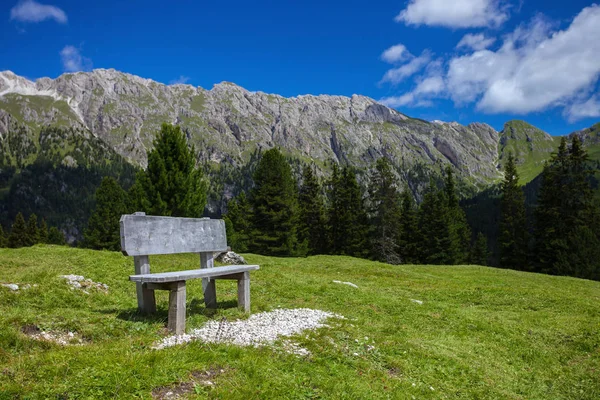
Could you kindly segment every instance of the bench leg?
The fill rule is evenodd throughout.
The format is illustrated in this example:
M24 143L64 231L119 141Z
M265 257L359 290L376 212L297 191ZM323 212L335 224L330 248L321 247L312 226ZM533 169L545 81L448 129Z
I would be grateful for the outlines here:
M170 289L168 319L168 331L177 335L185 334L186 318L186 281L173 282Z
M242 278L237 280L238 292L238 307L246 312L250 313L250 276L249 272L244 272Z
M151 314L156 312L156 303L154 290L145 288L138 282L136 285L137 298L138 306L138 310L143 313ZM148 256L135 256L134 259L135 274L146 274L150 273L150 269L149 260Z
M205 304L206 308L215 309L217 308L216 293L216 288L215 279L203 278L202 282L203 284L204 296Z

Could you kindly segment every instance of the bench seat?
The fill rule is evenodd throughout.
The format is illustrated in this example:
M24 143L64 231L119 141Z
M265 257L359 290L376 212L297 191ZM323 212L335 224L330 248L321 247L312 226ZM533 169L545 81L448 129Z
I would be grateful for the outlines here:
M231 266L225 266L202 269L180 271L161 273L156 273L135 275L131 275L128 280L143 283L165 283L183 281L201 278L217 278L222 277L226 278L226 276L260 269L258 265L233 265Z
M168 330L178 335L185 333L186 306L186 281L192 279L202 279L202 286L206 308L211 309L217 308L215 280L226 279L237 281L238 307L248 313L250 312L250 271L259 269L259 265L235 265L214 267L214 255L227 250L225 221L206 218L194 218L147 216L142 211L131 215L122 215L120 222L121 248L124 255L133 256L135 274L129 276L129 280L136 283L138 310L143 313L151 314L156 312L155 290L169 290ZM149 256L164 254L178 254L182 253L199 253L200 269L150 274L150 263Z

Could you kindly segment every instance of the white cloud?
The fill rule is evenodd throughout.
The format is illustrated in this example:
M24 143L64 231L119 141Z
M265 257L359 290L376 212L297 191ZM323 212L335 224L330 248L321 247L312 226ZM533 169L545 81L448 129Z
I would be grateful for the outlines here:
M411 93L407 93L400 96L396 96L386 97L379 100L380 103L389 107L395 108L407 105L413 103L414 99L414 95Z
M397 84L420 71L430 62L431 58L430 52L426 50L421 55L417 57L413 57L409 62L399 67L388 70L385 74L380 83L388 82L393 84Z
M600 7L593 5L582 10L566 30L551 32L551 26L541 18L536 18L529 26L521 27L505 38L502 47L496 51L482 50L450 60L447 76L448 89L453 100L458 103L466 103L477 101L478 109L492 113L500 113L505 112L523 114L539 111L555 106L568 107L581 92L593 90L600 74L600 41L594 39L600 36Z
M407 50L405 46L401 44L396 45L392 46L384 51L381 56L381 59L389 63L394 63L405 60L412 57L412 54Z
M85 71L92 69L92 63L90 59L82 56L79 49L71 45L67 45L61 50L60 54L64 70L68 72Z
M459 42L456 47L457 49L466 48L471 49L476 51L486 49L492 45L496 40L495 38L487 38L484 34L481 33L477 34L466 34Z
M169 85L182 84L186 84L191 78L187 76L181 75L176 79L172 80L169 83Z
M600 99L598 95L594 95L586 101L581 103L576 103L572 105L565 110L565 113L568 119L572 122L580 119L587 118L595 118L600 117Z
M460 28L498 26L508 19L506 8L502 6L500 0L410 0L408 6L398 14L395 19L398 22L403 22L409 25L418 25L441 26L453 28Z
M10 15L10 19L22 22L40 22L49 19L53 19L59 23L66 23L68 19L66 13L61 9L55 6L41 4L33 0L25 0L23 1L19 1L11 10Z

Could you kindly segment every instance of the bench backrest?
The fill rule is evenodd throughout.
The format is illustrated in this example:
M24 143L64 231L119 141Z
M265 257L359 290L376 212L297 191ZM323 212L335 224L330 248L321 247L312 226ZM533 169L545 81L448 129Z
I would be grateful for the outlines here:
M162 254L223 252L227 250L225 224L223 220L203 218L186 218L155 216L146 216L142 212L130 215L123 215L120 220L120 230L122 254L129 256L134 256Z

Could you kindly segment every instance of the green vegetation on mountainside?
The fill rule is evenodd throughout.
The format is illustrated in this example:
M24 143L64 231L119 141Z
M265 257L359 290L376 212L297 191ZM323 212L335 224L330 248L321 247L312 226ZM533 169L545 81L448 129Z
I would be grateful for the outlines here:
M538 399L561 398L596 399L600 396L600 336L600 283L596 282L473 266L394 266L346 257L322 256L284 259L247 255L248 262L262 266L252 274L252 312L304 307L329 311L345 316L344 320L329 320L326 327L291 338L312 353L305 357L286 353L279 345L273 348L242 348L231 345L195 343L154 351L151 346L164 337L168 298L167 292L157 292L159 315L146 318L136 313L135 285L126 279L133 271L133 260L115 252L103 252L51 246L37 246L16 250L0 249L0 282L40 285L15 292L0 286L0 398L74 398L150 398L153 390L188 382L188 396L202 398L340 398L393 398ZM236 308L236 282L218 281L218 308L215 313L203 308L201 280L188 282L188 331L212 320L245 318ZM152 272L197 268L197 255L152 256ZM83 338L83 345L63 346L31 339L24 333L39 330L54 332L73 332ZM109 286L107 294L90 289L88 294L70 288L59 275L78 274ZM214 386L192 385L193 378L205 371L224 370L212 378ZM331 282L337 280L357 283L358 289Z
M545 162L549 159L552 152L556 151L561 137L553 137L539 129L523 121L515 120L507 122L504 126L504 130L500 132L500 140L499 153L500 163L503 169L509 153L512 153L515 157L520 177L520 183L525 184L531 181L542 172Z

